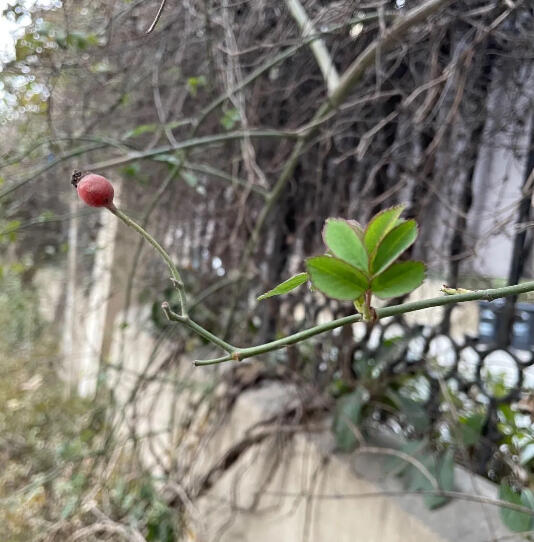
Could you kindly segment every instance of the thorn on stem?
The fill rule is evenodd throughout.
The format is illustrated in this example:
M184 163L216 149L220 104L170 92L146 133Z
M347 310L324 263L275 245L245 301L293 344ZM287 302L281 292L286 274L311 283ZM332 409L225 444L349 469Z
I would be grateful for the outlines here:
M171 311L169 303L167 301L163 301L161 305L162 310L167 318L167 319L171 320Z
M445 294L448 295L453 295L470 293L473 291L468 289L460 288L454 288L450 287L445 284L444 283L440 291Z
M178 289L183 289L184 287L184 283L181 281L173 277L170 278L170 279L173 285L174 286Z

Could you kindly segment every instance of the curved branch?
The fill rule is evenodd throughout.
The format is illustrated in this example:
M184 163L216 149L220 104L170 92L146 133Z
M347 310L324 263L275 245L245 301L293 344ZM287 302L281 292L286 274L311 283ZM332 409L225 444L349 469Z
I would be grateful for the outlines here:
M160 18L166 3L166 0L162 0L158 10L154 19L150 26L146 31L145 34L150 34L155 28Z
M310 48L322 73L327 86L329 95L335 90L339 83L339 75L325 44L322 39L318 39L310 43ZM287 7L301 30L303 36L307 37L311 35L315 35L316 31L305 10L299 0L286 0Z
M144 159L152 158L159 155L181 150L185 150L197 147L205 146L223 142L242 139L247 137L252 138L294 138L298 137L297 132L290 130L277 130L268 129L264 130L258 130L238 131L191 138L178 143L177 145L169 145L145 151L133 153L125 157L120 157L88 165L84 169L91 170L101 170L106 168L119 166L139 160Z

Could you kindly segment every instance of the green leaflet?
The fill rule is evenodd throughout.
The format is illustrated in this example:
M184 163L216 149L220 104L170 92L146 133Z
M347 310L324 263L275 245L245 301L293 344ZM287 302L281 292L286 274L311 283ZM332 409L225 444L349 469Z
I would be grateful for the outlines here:
M403 204L383 210L372 218L367 227L364 234L364 244L369 254L373 253L387 233L396 226L400 215L403 211L405 207Z
M407 248L413 244L417 236L417 226L415 220L408 220L393 228L384 238L377 248L371 263L371 271L373 275L378 275L398 258Z
M410 292L422 284L425 276L425 265L419 261L408 261L395 263L379 275L374 278L371 283L371 291L378 297L384 299L404 295Z
M308 277L307 273L300 273L295 275L283 282L278 285L274 288L263 294L258 297L258 301L275 296L280 295L287 293L296 288L302 284L307 281Z
M368 280L364 274L349 264L336 258L328 256L321 256L308 259L306 263L311 282L319 290L331 298L343 300L352 300L357 298L368 288Z
M323 229L323 240L334 256L350 264L360 270L366 272L368 269L368 257L367 252L360 238L351 224L347 221L343 219L335 219L331 218L327 220Z

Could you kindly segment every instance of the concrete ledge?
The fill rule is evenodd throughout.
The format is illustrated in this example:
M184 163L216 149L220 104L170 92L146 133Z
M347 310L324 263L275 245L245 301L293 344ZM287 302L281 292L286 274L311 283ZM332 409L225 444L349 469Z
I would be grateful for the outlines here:
M386 456L362 454L335 455L329 419L309 415L307 427L295 426L292 420L319 398L294 384L265 380L244 391L226 376L229 368L194 369L187 360L172 359L172 370L160 373L158 367L168 367L172 345L159 344L156 350L153 338L141 329L128 329L123 371L113 383L117 400L127 401L139 374L148 362L155 381L145 380L135 404L125 404L125 425L135 425L137 434L158 433L143 440L142 452L145 465L157 474L170 467L177 484L194 497L187 514L191 542L299 541L312 542L490 542L505 536L507 541L520 541L521 537L510 534L501 522L498 507L456 500L435 511L426 510L421 496L408 495L386 496L384 492L403 492L401 481L386 470ZM457 491L497 498L496 486L457 467ZM240 367L249 386L256 381L255 375L263 366L244 363ZM212 386L215 402L202 400L205 385ZM229 393L235 393L235 401L229 409L224 406Z
M416 495L384 496L380 492L403 492L401 480L386 471L386 456L362 454L337 455L332 453L334 443L327 420L323 431L317 433L297 434L289 441L279 434L251 448L224 475L198 504L205 519L206 541L253 541L362 542L441 542L448 541L489 542L503 536L509 541L520 541L522 537L512 535L501 522L497 506L455 500L434 511L426 509L422 497ZM263 418L270 419L274 410L294 400L296 391L292 386L286 387L277 383L265 383L261 388L243 393L235 405L230 419L214 443L219 451ZM457 490L497 499L497 488L489 482L458 467L456 472Z

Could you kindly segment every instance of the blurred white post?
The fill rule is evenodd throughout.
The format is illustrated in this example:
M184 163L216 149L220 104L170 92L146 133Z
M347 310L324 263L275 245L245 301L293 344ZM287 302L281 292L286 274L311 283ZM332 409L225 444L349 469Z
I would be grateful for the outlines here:
M80 307L78 314L79 324L81 328L81 346L79 367L80 371L78 383L78 394L83 397L90 397L95 394L100 364L103 340L105 331L108 305L111 292L112 269L118 221L108 210L102 210L100 218L101 226L97 234L96 247L90 290L84 307ZM115 187L119 183L114 183Z
M68 237L67 277L66 284L65 309L62 333L62 343L63 363L69 394L72 392L76 380L75 369L76 366L74 358L75 354L76 300L77 248L78 231L77 202L78 198L76 192L72 190L69 208L70 215Z

